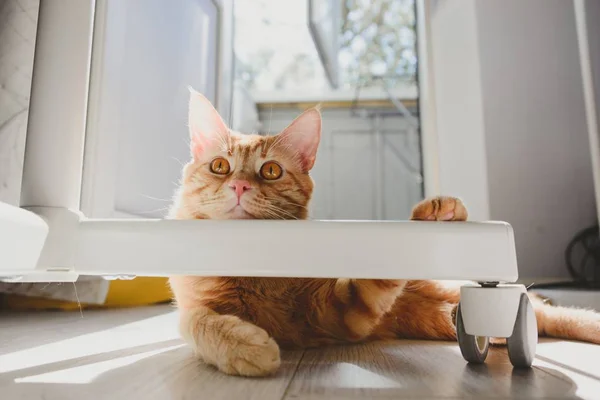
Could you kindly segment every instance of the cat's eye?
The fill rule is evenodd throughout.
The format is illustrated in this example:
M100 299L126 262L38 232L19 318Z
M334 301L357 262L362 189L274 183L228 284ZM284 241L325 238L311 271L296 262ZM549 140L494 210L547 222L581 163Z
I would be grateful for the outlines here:
M274 180L279 179L282 175L283 171L281 166L275 162L270 161L263 164L260 170L260 175L263 179L268 180Z
M228 174L230 171L230 165L228 161L224 158L219 157L215 159L211 162L210 167L211 172L216 173L214 174L224 175Z

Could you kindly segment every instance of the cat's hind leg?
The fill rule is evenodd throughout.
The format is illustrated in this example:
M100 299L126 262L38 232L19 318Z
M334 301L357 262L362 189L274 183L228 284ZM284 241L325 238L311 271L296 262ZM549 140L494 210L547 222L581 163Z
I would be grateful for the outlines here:
M534 293L528 293L529 297L532 303L536 316L539 334L541 336L545 336L600 344L600 313L587 309L583 309L554 306L538 295Z
M183 338L193 347L195 354L207 363L216 367L221 371L230 375L253 376L263 376L272 374L277 371L280 365L280 351L276 342L270 337L266 331L253 324L231 315L221 315L206 307L202 306L192 309L180 309L180 331Z

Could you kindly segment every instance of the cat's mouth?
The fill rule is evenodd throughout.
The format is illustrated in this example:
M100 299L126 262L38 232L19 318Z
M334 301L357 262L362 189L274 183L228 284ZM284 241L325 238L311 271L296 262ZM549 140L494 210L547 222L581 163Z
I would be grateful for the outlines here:
M228 213L229 214L231 219L255 219L255 217L246 211L242 205L238 204L232 208Z

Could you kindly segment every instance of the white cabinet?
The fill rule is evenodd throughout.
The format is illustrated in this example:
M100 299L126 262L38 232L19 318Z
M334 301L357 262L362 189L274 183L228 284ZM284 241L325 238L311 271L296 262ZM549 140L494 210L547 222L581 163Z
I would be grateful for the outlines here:
M224 118L228 118L232 84L231 1L183 0L175 2L160 0L105 0L97 2L95 23L82 197L82 211L90 217L122 217L126 216L159 217L164 214L181 173L181 164L189 159L187 120L188 87L190 86L204 94L216 104Z

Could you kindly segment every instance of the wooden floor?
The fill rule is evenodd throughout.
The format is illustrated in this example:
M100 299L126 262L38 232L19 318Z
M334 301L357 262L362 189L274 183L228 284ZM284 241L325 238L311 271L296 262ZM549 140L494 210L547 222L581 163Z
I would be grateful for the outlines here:
M216 399L236 400L245 399L269 400L276 399L368 399L511 398L600 399L600 346L547 340L538 345L538 356L533 369L514 371L508 362L505 349L493 349L485 366L469 366L464 362L455 343L414 341L403 341L283 353L282 368L276 376L264 379L237 378L226 376L194 359L189 348L182 344L177 335L176 313L168 305L149 308L109 311L84 311L83 316L78 313L38 313L0 314L0 399L90 400L101 399L119 400Z

